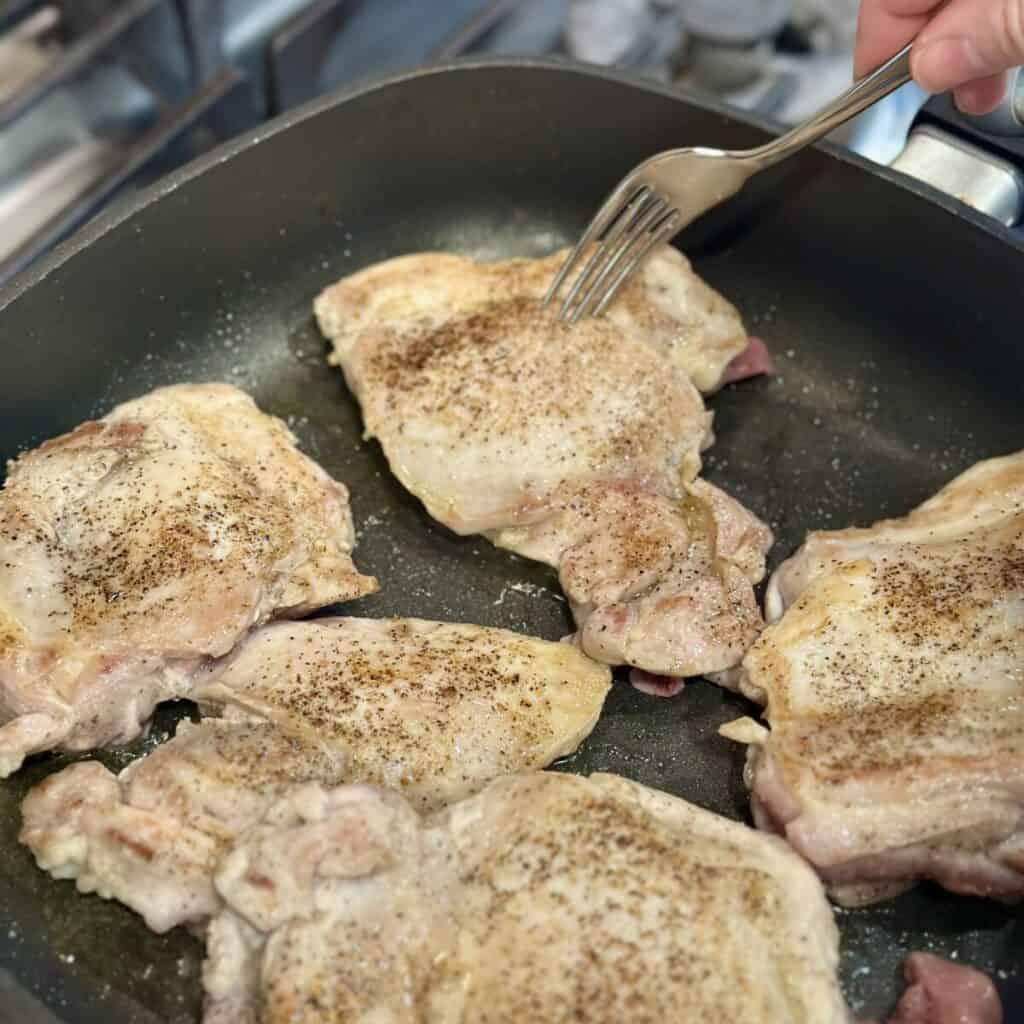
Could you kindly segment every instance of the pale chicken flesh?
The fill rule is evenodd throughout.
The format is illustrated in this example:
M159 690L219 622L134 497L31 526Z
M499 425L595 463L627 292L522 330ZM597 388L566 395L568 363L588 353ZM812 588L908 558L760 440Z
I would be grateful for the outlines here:
M357 333L408 316L439 322L449 319L453 311L481 310L497 301L524 300L534 306L543 298L569 250L560 250L545 258L479 262L452 253L428 252L398 257L367 268L329 289L319 311L326 334ZM704 393L714 392L724 381L771 370L763 342L754 342L756 368L737 375L729 372L751 348L751 340L735 307L694 273L685 255L667 245L650 255L641 270L626 281L604 317L630 337L645 341L662 353Z
M725 727L733 737L751 743L747 766L755 814L762 826L779 832L820 871L842 903L871 902L927 877L954 891L1016 901L1024 894L1024 452L977 464L909 515L868 528L811 534L800 551L774 574L767 597L769 626L743 661L740 684L744 694L766 703L770 732L750 720Z
M690 378L719 380L700 369L700 359L730 361L744 333L734 310L697 278L679 252L665 248L616 302L608 316L565 327L537 302L559 259L478 264L461 257L435 253L403 257L361 271L326 290L315 302L316 315L350 387L361 403L367 435L378 438L394 473L438 521L461 534L483 532L496 544L556 566L576 617L583 651L598 659L675 677L722 671L735 666L762 626L751 585L761 579L771 532L751 514L714 487L696 481L701 451L711 441L711 418Z
M253 633L231 657L205 670L192 695L210 715L198 724L183 722L174 738L115 776L96 761L75 764L41 782L24 800L21 839L33 851L40 866L61 878L76 878L79 889L118 899L139 912L154 931L205 919L219 907L211 880L217 860L238 833L258 820L270 804L295 783L370 782L399 790L417 808L431 810L468 796L501 775L543 767L574 750L594 726L610 684L610 672L567 644L547 642L496 629L421 621L342 618L270 625Z
M577 641L590 656L610 664L624 664L672 678L724 671L737 664L758 635L763 621L751 586L763 577L770 533L760 521L728 495L704 481L696 479L682 487L682 497L674 499L617 485L589 485L571 496L552 502L548 517L532 525L515 527L487 534L499 546L555 567L579 629Z
M425 820L396 795L366 787L299 787L268 810L264 820L242 836L218 868L216 884L227 905L210 926L204 975L206 1024L279 1024L335 1020L353 1023L430 1024L522 1022L614 1024L695 1020L798 1024L847 1024L849 1018L837 985L838 935L820 884L809 869L778 840L617 776L537 773L497 780L479 794Z
M376 581L359 573L350 558L354 540L346 489L299 451L285 424L259 411L248 395L223 384L169 386L119 406L101 420L87 423L11 461L0 504L0 777L17 770L27 754L54 748L77 750L128 740L137 735L157 702L187 694L205 661L226 655L253 626L274 617L298 615L376 590Z

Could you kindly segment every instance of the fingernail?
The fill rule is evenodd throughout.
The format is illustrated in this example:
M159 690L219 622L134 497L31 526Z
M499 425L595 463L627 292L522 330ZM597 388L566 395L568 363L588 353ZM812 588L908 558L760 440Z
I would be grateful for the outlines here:
M982 79L957 88L954 93L954 104L961 113L973 116L983 115L992 111L999 103L1005 93L1005 86L998 85L998 80Z
M919 44L912 50L912 69L915 80L926 92L939 93L984 76L990 72L972 41L966 38L956 37L942 39Z

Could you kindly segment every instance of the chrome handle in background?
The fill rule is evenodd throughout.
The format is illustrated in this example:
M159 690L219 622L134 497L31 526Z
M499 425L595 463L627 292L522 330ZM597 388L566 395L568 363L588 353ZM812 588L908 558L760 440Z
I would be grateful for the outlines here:
M902 150L890 164L893 168L931 186L1008 227L1024 223L1024 69L1016 68L1009 76L1007 93L999 107L990 114L978 117L961 114L949 96L934 97L926 101L912 127Z

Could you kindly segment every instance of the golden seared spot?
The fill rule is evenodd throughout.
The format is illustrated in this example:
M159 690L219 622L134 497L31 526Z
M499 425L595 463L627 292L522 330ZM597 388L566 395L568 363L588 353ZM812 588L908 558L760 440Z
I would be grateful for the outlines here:
M22 644L25 634L19 623L0 609L0 658Z
M303 957L297 948L286 948L276 961L264 993L261 1024L348 1024L359 1019L360 1012L367 1008L342 974L331 969L329 964L318 965ZM353 937L353 946L358 947L358 937ZM385 971L389 965L385 962L379 965Z
M152 861L156 853L154 849L140 840L128 835L117 829L108 829L107 834L109 841L128 850L137 857L147 863Z

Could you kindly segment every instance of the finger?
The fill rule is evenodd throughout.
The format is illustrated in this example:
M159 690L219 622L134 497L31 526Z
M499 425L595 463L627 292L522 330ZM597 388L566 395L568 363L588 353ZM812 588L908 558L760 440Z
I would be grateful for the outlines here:
M1001 102L1006 90L1006 74L1001 74L970 82L956 89L954 99L957 108L964 113L975 116L989 113Z
M874 70L897 52L918 34L944 0L863 0L859 14L854 66L855 77L860 78Z
M951 0L923 29L914 48L911 59L914 77L927 92L942 92L981 79L988 79L1024 62L1024 0ZM992 93L982 91L981 97L988 100Z

